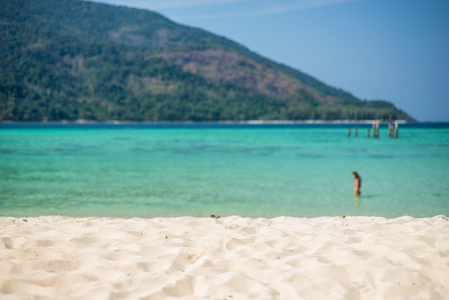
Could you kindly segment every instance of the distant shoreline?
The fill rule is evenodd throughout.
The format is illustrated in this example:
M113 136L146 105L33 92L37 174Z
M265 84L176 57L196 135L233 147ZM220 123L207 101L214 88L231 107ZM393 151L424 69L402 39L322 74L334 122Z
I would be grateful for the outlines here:
M155 122L123 121L110 120L104 121L85 120L79 119L81 120L67 121L57 121L39 122L17 121L0 121L0 124L57 124L55 125L64 124L109 124L113 125L115 124L119 125L124 124L196 124L234 124L257 125L261 125L268 124L266 125L287 124L372 124L378 120L302 120L298 121L288 120L258 120L236 121L202 121L198 122L190 121L165 121ZM420 123L447 123L445 122L419 122L403 120L397 120L390 122L393 123L405 124ZM380 120L380 124L388 124L388 121Z

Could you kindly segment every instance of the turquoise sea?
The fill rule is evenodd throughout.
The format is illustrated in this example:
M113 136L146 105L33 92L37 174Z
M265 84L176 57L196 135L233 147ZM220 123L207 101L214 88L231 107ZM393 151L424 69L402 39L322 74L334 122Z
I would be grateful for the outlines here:
M379 139L367 138L366 132L370 125L300 124L270 125L214 124L0 124L0 216L28 217L46 215L117 217L152 217L230 215L257 217L295 216L302 217L357 215L393 217L405 215L424 217L449 214L449 124L442 123L428 124L400 124L398 139L388 138L386 125L381 126ZM362 197L354 198L352 171L358 171L362 179ZM347 137L347 127L358 127L358 137Z

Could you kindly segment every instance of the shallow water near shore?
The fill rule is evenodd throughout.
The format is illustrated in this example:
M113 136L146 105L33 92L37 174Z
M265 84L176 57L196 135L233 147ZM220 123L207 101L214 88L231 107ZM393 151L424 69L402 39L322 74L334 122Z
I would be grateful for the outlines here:
M94 124L84 125L68 124L46 125L0 124L0 216L39 216L44 215L131 217L234 215L256 217L296 216L303 217L358 215L393 217L408 215L416 217L430 217L449 214L449 124L401 125L398 139L387 138L387 127L381 127L380 139L366 138L366 132L370 125L315 125L161 124ZM358 171L362 178L362 197L354 198L352 171ZM352 128L351 138L346 135L348 126ZM358 127L358 137L354 137L354 126Z

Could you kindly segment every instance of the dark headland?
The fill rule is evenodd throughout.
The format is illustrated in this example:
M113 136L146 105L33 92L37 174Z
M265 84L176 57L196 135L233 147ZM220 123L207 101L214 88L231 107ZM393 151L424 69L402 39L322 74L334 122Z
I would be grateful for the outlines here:
M200 29L179 25L155 12L77 0L44 0L40 1L24 0L0 0L0 122L54 122L84 120L102 122L110 120L140 122L174 122L267 121L280 120L291 121L314 120L330 121L341 120L396 120L415 121L412 117L389 102L380 100L368 101L359 99L347 92L330 86L302 72L267 59L235 42Z

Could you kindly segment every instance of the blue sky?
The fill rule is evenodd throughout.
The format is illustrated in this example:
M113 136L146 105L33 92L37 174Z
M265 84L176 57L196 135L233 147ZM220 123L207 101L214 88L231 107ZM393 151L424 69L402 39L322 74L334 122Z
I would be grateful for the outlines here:
M381 99L391 101L399 108L404 110L420 121L449 121L449 1L445 0L145 0L102 0L98 2L148 9L158 12L176 22L193 27L198 27L240 43L252 50L275 61L288 65L306 73L332 86L343 89L364 100Z

